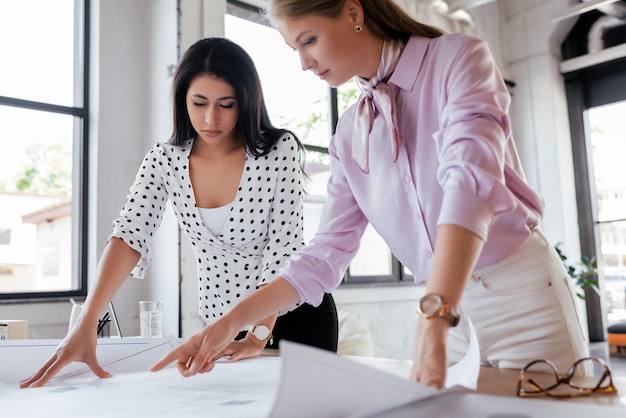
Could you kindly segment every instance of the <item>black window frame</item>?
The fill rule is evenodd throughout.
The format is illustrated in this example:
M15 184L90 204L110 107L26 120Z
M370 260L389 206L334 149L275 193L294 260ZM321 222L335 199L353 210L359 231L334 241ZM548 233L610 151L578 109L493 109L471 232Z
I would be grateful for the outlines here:
M85 297L88 289L88 219L89 129L89 83L90 5L90 0L74 0L75 26L74 36L77 44L77 51L75 55L76 65L76 77L83 79L74 85L74 92L75 102L81 106L65 106L44 102L20 99L14 97L0 96L0 105L70 116L74 117L74 127L73 154L72 220L72 283L77 284L75 289L64 291L43 291L4 293L0 292L0 304L20 302L41 302L61 300L67 301L69 297Z
M615 87L626 85L626 56L616 59L571 71L563 74L569 117L576 195L580 250L586 257L598 259L599 247L598 233L601 222L597 219L594 209L595 192L591 183L591 171L586 122L584 116L587 110L595 107L626 100L626 90ZM593 23L604 15L599 10L593 10L581 15L561 45L561 53L564 61L588 54L587 42L590 29ZM601 296L593 291L585 290L585 301L590 342L606 341L606 327L601 305ZM622 26L619 31L609 38L603 37L605 48L626 42L626 36Z

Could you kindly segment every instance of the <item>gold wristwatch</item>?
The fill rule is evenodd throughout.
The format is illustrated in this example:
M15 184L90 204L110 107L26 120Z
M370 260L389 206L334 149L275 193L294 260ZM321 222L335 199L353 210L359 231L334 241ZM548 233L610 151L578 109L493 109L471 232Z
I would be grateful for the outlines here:
M429 293L422 297L418 305L417 310L418 314L424 315L429 319L440 317L448 321L451 327L454 327L458 325L460 318L459 313L448 303L444 300L442 296L436 293Z
M254 325L250 328L249 332L260 341L264 342L269 341L272 337L272 333L270 329L266 326L264 325Z

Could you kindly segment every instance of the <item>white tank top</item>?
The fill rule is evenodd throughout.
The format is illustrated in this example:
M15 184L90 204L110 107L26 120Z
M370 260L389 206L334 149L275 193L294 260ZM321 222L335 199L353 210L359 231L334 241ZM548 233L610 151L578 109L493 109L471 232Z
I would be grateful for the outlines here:
M229 204L221 207L213 208L198 208L201 218L204 224L211 233L216 237L220 235L224 227L229 212L233 204L232 202Z

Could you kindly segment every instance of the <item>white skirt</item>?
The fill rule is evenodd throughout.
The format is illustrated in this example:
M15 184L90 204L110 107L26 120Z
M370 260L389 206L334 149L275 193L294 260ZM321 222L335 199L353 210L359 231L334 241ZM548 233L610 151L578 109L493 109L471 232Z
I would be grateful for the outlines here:
M535 229L529 238L508 258L494 265L475 271L466 286L460 308L462 318L459 326L450 329L448 341L448 358L452 364L459 361L466 352L469 335L467 320L468 316L475 328L481 353L481 364L485 366L520 369L532 360L543 359L552 361L561 373L565 373L575 360L589 356L589 345L582 330L572 282L558 255L541 232ZM590 369L585 372L590 375L594 372Z

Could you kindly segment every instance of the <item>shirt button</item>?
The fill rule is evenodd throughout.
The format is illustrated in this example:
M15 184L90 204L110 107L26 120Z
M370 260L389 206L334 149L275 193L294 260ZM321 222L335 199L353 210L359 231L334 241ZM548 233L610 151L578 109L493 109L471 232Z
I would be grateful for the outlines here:
M432 258L433 254L431 250L425 250L425 257L428 258Z
M405 175L404 177L404 181L407 183L411 182L409 181L411 180L409 175Z
M420 220L422 219L421 213L419 212L417 212L417 219Z

